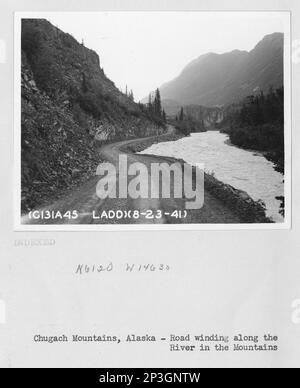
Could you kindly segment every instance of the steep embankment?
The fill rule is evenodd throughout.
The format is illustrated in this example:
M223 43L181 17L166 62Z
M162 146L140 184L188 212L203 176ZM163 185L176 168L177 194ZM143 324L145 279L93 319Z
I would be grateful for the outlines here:
M158 126L142 112L139 106L117 89L112 81L107 78L100 66L100 60L96 53L80 44L70 35L63 32L44 19L23 19L22 24L22 210L26 211L42 203L49 198L57 196L58 192L84 180L94 172L99 160L96 153L95 142L146 136L162 133L164 129Z

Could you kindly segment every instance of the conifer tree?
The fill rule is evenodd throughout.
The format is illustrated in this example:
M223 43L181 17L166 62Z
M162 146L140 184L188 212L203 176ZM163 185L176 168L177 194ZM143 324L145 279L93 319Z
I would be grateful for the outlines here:
M163 116L162 115L161 100L159 89L156 89L154 101L154 113L159 117Z
M150 113L153 111L152 102L152 97L150 92L148 99L148 109Z
M179 121L183 121L184 118L183 107L181 107L179 118Z
M133 101L134 101L134 97L132 89L131 90L129 94L129 98Z

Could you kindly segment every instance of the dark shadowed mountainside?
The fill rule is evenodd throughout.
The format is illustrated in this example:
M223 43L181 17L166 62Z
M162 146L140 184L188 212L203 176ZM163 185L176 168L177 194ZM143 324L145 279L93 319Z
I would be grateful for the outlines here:
M221 54L209 53L201 56L188 64L177 78L161 86L160 91L163 100L167 100L167 110L171 111L171 105L176 109L178 105L188 105L192 104L208 106L220 106L236 102L250 95L259 91L267 91L271 85L275 88L283 86L283 39L284 37L282 33L274 33L264 37L251 52L235 50L229 53Z
M41 203L46 199L69 187L74 186L94 173L99 160L97 153L96 142L147 136L164 132L164 128L151 119L132 99L118 90L112 81L107 78L102 68L97 54L76 41L71 35L63 32L44 19L22 19L22 26L22 137L22 209L27 210Z

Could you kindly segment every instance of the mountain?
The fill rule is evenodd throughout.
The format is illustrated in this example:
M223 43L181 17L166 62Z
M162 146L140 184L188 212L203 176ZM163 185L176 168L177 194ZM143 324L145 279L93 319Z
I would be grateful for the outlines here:
M174 101L176 105L187 105L192 104L208 106L220 106L236 102L247 96L260 90L267 91L270 86L279 87L283 85L283 49L284 37L282 33L274 33L264 37L250 52L237 50L227 53L222 54L210 53L202 55L188 64L183 70L177 78L161 86L160 89L162 100ZM170 110L170 106L166 109Z
M183 110L185 117L191 118L198 122L202 123L204 129L214 129L217 124L221 123L224 118L224 114L222 109L217 107L206 107L198 105L186 105L188 106L184 106Z
M167 99L163 99L162 101L162 105L165 111L168 116L176 116L179 112L181 108L182 105L176 101L175 100Z
M164 131L163 127L151 120L147 114L142 111L140 106L118 90L112 81L108 79L100 65L100 60L96 52L79 43L69 34L63 32L44 19L23 19L21 36L22 60L21 76L22 84L21 90L22 160L22 209L26 211L43 202L50 196L75 184L93 174L98 163L97 142L102 141L146 136Z

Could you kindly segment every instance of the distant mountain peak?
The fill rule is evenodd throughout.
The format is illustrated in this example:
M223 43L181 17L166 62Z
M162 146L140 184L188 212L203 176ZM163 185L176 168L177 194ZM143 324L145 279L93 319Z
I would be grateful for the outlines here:
M207 106L215 106L227 104L240 100L253 92L253 90L258 90L266 91L271 86L278 87L283 85L283 33L277 32L267 35L250 51L240 50L236 49L229 52L219 54L211 52L201 55L186 65L178 77L162 85L160 89L163 100L175 100L181 105L195 104Z

